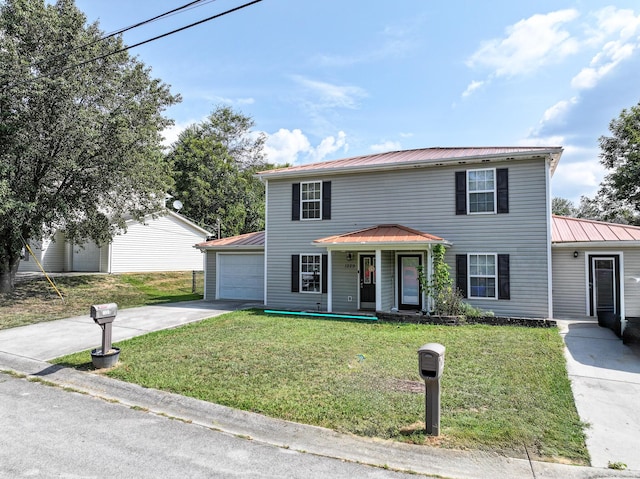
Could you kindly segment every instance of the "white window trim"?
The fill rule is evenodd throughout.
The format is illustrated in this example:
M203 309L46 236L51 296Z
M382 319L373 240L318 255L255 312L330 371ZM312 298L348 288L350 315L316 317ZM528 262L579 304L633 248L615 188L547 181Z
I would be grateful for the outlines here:
M480 168L478 169L472 169L466 171L466 183L467 205L467 215L490 215L497 214L497 179L496 168ZM471 192L469 185L469 174L472 172L478 172L480 171L492 171L493 173L494 186L493 190L483 190L475 191ZM493 211L489 211L471 212L471 206L470 195L474 193L490 193L491 191L493 194Z
M300 182L300 221L317 221L322 220L323 213L322 209L323 197L322 199L323 191L323 185L322 181L319 180ZM320 196L318 200L303 200L303 185L307 185L309 184L319 184L319 190ZM304 218L304 210L303 206L305 202L306 203L317 202L315 201L319 202L319 218Z
M306 294L322 294L322 282L323 284L322 276L324 272L322 270L322 254L314 253L299 253L299 293ZM319 285L318 283L319 289L318 291L303 291L303 273L302 269L303 260L303 256L311 256L318 257L319 261L318 260L319 269L318 273Z
M498 300L498 254L496 253L476 252L478 253L468 253L467 258L467 285L468 297L469 299L488 300ZM471 256L493 256L494 260L494 267L495 275L473 275L474 278L494 278L494 296L472 296L471 279L472 279L471 270Z

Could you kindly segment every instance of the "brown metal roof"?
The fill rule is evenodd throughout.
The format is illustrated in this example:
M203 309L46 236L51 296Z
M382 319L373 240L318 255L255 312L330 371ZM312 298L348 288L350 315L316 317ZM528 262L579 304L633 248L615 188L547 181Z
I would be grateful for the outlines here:
M640 241L640 227L576 218L552 215L552 243L590 242L636 241Z
M217 239L204 242L195 245L196 247L201 249L236 248L256 248L254 249L264 248L265 242L265 231L261 231L230 237Z
M377 244L386 243L414 243L445 242L442 238L403 226L394 224L392 225L381 225L339 235L330 236L325 238L314 240L314 244L320 245L337 244L364 244L373 243Z
M378 168L409 167L417 164L422 165L440 166L446 163L465 161L479 161L493 159L505 159L515 157L548 156L552 159L551 168L553 172L562 153L562 147L523 147L443 147L396 151L348 158L262 171L257 174L265 178L284 176L293 176L312 172L321 173L329 173L335 170L354 170Z

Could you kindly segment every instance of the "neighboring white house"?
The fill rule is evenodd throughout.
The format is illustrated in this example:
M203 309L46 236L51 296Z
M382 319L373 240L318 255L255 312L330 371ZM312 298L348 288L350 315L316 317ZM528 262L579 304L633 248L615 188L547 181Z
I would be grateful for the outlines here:
M204 254L193 248L194 244L204 241L211 234L183 216L167 209L165 214L156 218L148 217L144 223L133 220L127 221L127 232L114 237L110 244L99 246L92 242L81 245L72 244L66 241L63 233L57 232L52 239L29 243L46 272L102 272L107 273L204 270ZM27 255L20 265L18 272L40 271L35 259Z

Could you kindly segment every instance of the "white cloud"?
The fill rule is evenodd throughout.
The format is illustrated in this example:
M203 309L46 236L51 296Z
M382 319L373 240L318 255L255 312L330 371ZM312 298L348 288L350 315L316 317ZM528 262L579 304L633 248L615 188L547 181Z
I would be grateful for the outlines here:
M578 89L588 89L592 88L605 76L609 73L622 61L632 56L638 45L630 43L625 43L618 41L613 41L607 43L603 48L592 60L590 66L582 69L571 81L571 87Z
M308 139L299 128L292 131L287 129L281 129L273 134L267 134L267 139L264 147L264 151L269 162L279 164L288 163L292 164L296 162L299 154L308 154L311 150L311 146Z
M605 170L597 159L597 152L577 148L575 149L567 148L556 170L552 180L552 184L553 196L566 198L578 204L581 196L593 196L597 191L606 172ZM576 161L571 161L571 157L583 158Z
M359 99L367 96L366 91L359 87L355 86L342 86L310 79L297 75L292 77L296 82L304 87L318 97L314 103L317 107L326 108L332 108L336 107L353 109L357 108Z
M401 150L401 143L394 141L385 141L378 144L374 144L370 146L370 150L377 152L381 152L396 151Z
M313 151L311 155L313 161L321 161L329 155L342 149L346 152L348 149L348 145L346 141L346 134L341 130L336 137L331 136L324 138L321 142Z
M530 73L550 63L560 61L569 55L576 53L579 48L579 42L566 30L562 29L563 25L576 19L579 14L575 9L567 9L544 14L536 14L507 28L505 37L494 39L484 42L481 46L469 59L467 63L470 67L480 66L492 69L495 76L503 76L508 77Z
M286 163L293 164L299 164L314 161L321 161L331 154L341 150L345 152L349 150L345 132L341 131L335 136L329 136L322 139L318 146L313 147L307 137L300 129L289 130L287 129L281 129L273 134L266 134L267 138L264 149L267 156L267 160L272 163L282 164Z
M470 96L473 92L482 86L487 82L483 81L476 81L474 80L468 85L466 90L463 92L462 97L466 97Z

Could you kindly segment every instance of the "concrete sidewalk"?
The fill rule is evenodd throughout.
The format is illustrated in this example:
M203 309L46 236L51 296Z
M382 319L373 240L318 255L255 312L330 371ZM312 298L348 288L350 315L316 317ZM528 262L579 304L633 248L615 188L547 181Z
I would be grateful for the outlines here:
M567 361L567 368L578 413L582 421L588 424L587 433L587 445L591 458L591 464L595 467L607 467L609 463L621 462L627 465L630 470L640 471L640 345L625 345L611 330L599 327L596 321L557 321L566 346L565 353Z
M100 375L49 364L44 361L67 354L100 346L101 329L87 316L0 331L0 370L8 370L44 379L51 383L128 407L135 407L162 416L180 419L242 437L297 451L382 467L442 477L467 479L475 478L509 479L516 478L549 479L624 478L631 477L640 478L640 471L614 471L603 466L592 468L515 459L477 451L456 451L346 435L322 428L289 422L139 386L111 379ZM113 324L113 340L117 341L161 329L166 329L244 307L239 303L211 303L199 301L121 310ZM563 323L563 333L570 349L575 346L574 338L579 343L578 327ZM620 459L631 466L633 457ZM572 379L579 377L574 369ZM624 373L636 374L632 371L618 371ZM619 460L613 456L607 460Z

